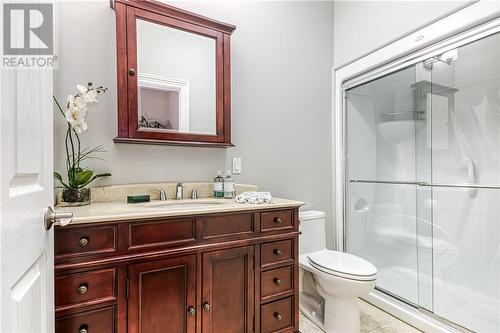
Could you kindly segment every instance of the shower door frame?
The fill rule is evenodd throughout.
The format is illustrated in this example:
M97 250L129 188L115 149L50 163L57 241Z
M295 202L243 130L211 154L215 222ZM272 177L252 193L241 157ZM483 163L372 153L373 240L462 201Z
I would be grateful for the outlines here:
M333 108L332 127L335 131L332 144L333 149L334 181L335 196L333 204L336 209L335 220L335 250L345 251L346 195L346 165L345 152L347 131L346 126L346 91L351 88L394 72L450 50L454 49L500 31L500 2L481 1L473 3L469 3L466 7L403 37L361 58L333 70L332 82L333 94ZM396 300L390 301L384 300L387 296L375 290L369 300L389 312L399 312L398 316L416 327L428 331L441 332L460 331L452 324L429 312L416 309Z

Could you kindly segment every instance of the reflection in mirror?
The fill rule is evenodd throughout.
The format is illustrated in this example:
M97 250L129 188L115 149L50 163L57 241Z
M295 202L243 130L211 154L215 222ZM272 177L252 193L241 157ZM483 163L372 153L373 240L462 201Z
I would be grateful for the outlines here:
M153 131L216 135L216 44L214 39L143 20L137 18L137 65L138 73L137 77L138 105L138 123L140 131Z

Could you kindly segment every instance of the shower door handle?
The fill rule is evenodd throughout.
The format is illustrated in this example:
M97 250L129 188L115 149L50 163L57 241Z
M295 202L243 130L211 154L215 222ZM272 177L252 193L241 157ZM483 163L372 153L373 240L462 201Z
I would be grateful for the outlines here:
M465 183L463 184L441 183L416 182L410 181L377 181L363 180L353 179L348 182L355 183L380 184L385 184L408 185L414 185L428 187L441 187L458 188L481 189L500 189L500 184L477 184L477 178L475 184L469 184Z
M475 164L473 159L471 158L466 158L467 167L468 175L468 183L471 184L477 184L477 178ZM476 198L478 194L478 189L476 188L471 188L469 191L469 197L472 198Z

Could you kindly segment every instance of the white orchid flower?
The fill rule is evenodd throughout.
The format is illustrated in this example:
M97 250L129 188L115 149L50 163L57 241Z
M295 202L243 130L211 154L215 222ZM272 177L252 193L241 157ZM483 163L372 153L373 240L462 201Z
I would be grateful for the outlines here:
M98 90L105 91L107 90L99 86L98 89L90 88L90 82L89 86L77 85L78 93L74 95L68 95L67 100L68 106L65 112L65 117L67 121L74 130L79 134L80 134L86 131L88 126L85 120L87 109L87 103L97 103L98 94Z
M85 121L85 116L86 112L85 110L68 108L66 111L65 116L66 119L71 126L73 128L80 134L84 132L87 128L87 125Z
M88 87L81 85L78 84L77 87L81 94L81 96L84 100L85 102L90 103L96 103L97 101L97 93L95 89L89 89Z
M87 108L85 101L80 97L76 97L72 95L68 95L68 107L65 113L65 117L69 124L80 134L86 130L87 126L85 119Z
M74 126L72 123L72 128L79 134L81 134L87 130L87 124L84 119L82 122L74 124Z
M68 122L73 125L73 124L80 123L85 120L84 119L86 114L86 110L84 109L79 109L69 106L65 113L65 117Z
M69 108L83 110L87 111L87 106L85 100L81 97L80 96L76 97L73 95L69 95L67 99L69 107Z

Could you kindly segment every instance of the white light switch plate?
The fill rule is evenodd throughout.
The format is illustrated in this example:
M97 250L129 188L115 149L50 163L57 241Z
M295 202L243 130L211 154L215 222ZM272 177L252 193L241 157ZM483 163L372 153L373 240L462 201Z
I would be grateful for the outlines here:
M241 158L233 158L232 161L232 173L235 174L241 174Z

